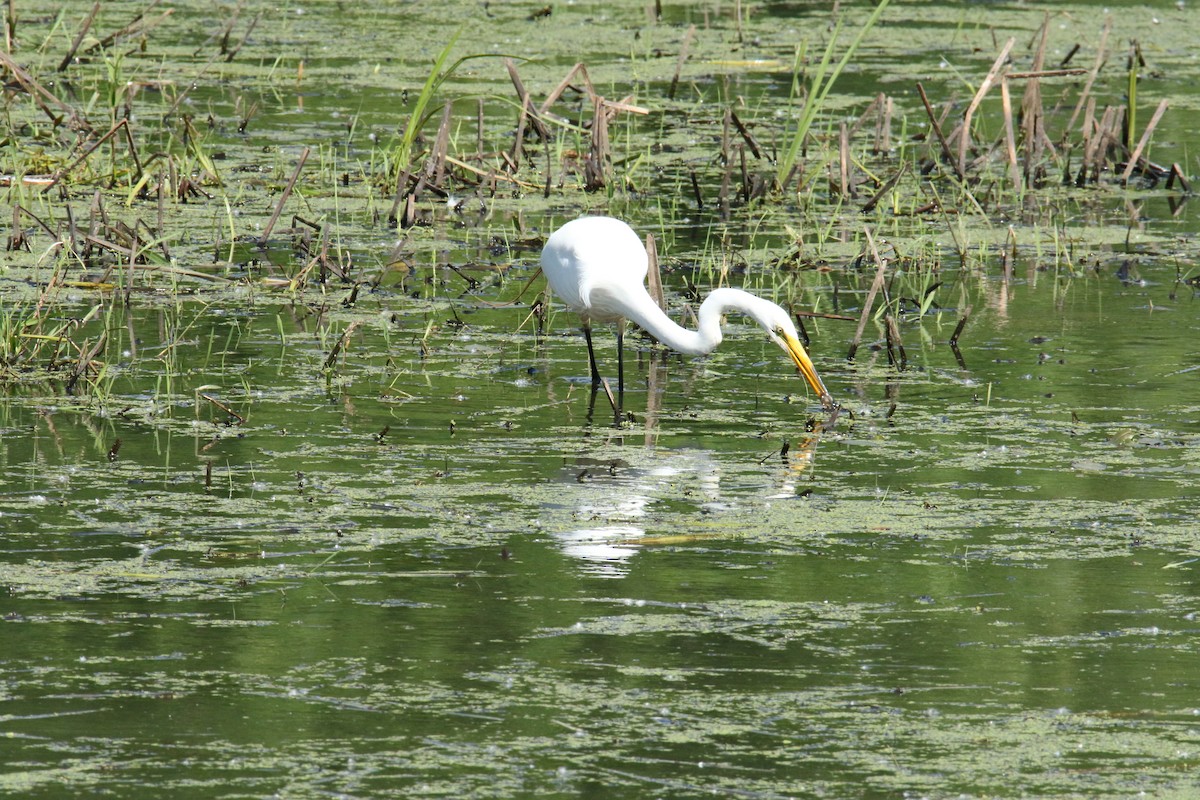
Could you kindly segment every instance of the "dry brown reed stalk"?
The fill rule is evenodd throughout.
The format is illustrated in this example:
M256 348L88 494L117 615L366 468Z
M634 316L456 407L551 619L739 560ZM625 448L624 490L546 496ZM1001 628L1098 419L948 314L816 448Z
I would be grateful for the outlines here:
M1107 41L1111 28L1112 21L1111 16L1106 16L1097 50L1096 59L1092 68L1088 73L1088 77L1086 82L1066 127L1067 132L1072 129L1081 111L1091 98L1090 93L1096 79L1107 58L1106 47Z
M188 82L186 86L176 97L169 108L163 115L164 120L171 118L193 89L201 85L200 79L217 60L222 55L218 52L213 54L206 63L202 66L193 79Z
M263 15L264 12L260 11L251 21L242 37L234 48L226 52L228 37L228 31L223 40L221 51L226 53L225 61L228 63L233 61L245 45Z
M1122 185L1127 183L1133 172L1140 162L1142 154L1149 142L1153 131L1167 109L1168 105L1168 100L1164 98L1159 104L1132 154L1129 158L1121 178Z
M28 249L28 245L23 234L19 219L22 215L33 221L39 227L47 233L51 238L58 238L58 234L53 230L39 217L35 214L19 204L14 204L13 209L13 236L10 240L9 250L18 249L10 245L14 240L18 238L25 244L25 249Z
M958 162L951 149L921 83L917 81L917 89L926 111L932 128L941 147L945 160L951 164L960 182L966 177L960 172Z
M168 9L153 20L147 20L145 16L159 4L162 0L152 0L152 2L136 15L128 24L107 36L102 38L84 50L84 54L89 54L109 47L121 38L136 35L143 35L160 24L173 13L173 9Z
M310 153L310 148L306 146L301 153L297 166L282 193L271 217L258 241L259 247L266 247L268 241L272 231L279 218L284 206L292 191Z
M522 108L522 127L524 126L526 116L540 138L544 139L549 135L547 127L533 107L532 100L520 77L515 64L510 58L505 58L504 63L517 94ZM518 135L522 135L519 130Z
M823 319L856 322L858 318L834 313L801 311L794 311L793 315L798 318L804 318Z
M9 252L24 250L31 253L31 247L20 223L20 215L21 207L14 204L13 211L12 232L6 242L5 250Z
M902 342L899 328L896 318L889 313L884 315L886 343L889 363L894 366L901 372L905 371L907 367L907 357Z
M693 169L689 170L690 181L697 207L697 210L704 210L704 205L703 196L696 173Z
M1044 126L1044 109L1040 79L1034 76L1026 84L1022 99L1022 136L1025 152L1024 175L1025 185L1031 187L1039 181L1041 169L1040 161L1044 146L1052 146L1045 135ZM1033 58L1031 73L1036 74L1042 71L1048 39L1050 16L1048 11L1037 35L1038 45Z
M689 26L684 36L677 61L674 73L668 92L668 99L674 100L680 78L682 69L687 59L691 42L695 34L696 29L694 24Z
M584 164L585 190L591 192L604 188L607 181L610 163L610 149L608 133L608 115L602 97L595 96L593 100L593 117L589 152Z
M538 185L527 181L523 181L511 176L481 169L452 156L448 155L444 157L445 162L459 169L472 173L489 182L502 181L530 189L538 189Z
M201 44L197 49L193 51L193 56L198 56L205 46L215 38L219 40L219 49L221 53L227 53L230 48L230 41L234 27L235 27L244 7L244 0L239 0L232 9L231 14L222 31L219 35L210 37Z
M881 92L874 98L870 102L859 116L849 127L849 135L854 136L863 125L870 115L875 111L878 125L878 110L884 96Z
M66 70L73 60L87 33L100 9L101 3L97 0L85 20L64 57L58 66L57 71L62 72Z
M762 159L762 151L755 138L735 112L731 108L730 115L731 121L741 137L756 159Z
M362 320L355 320L350 323L334 345L323 364L324 369L330 369L336 361L339 355L345 348L348 344L351 337L354 333L362 324Z
M92 347L85 352L82 346L78 347L78 355L76 363L64 388L67 394L74 395L79 381L92 369L94 361L102 350L107 340L107 331L101 333ZM113 446L119 448L119 444Z
M730 212L729 195L733 159L730 132L732 110L727 108L723 120L720 156L720 162L723 166L721 184L718 191L718 209L722 219L727 218Z
M35 103L50 120L56 124L65 116L69 121L69 125L73 130L92 131L92 126L74 107L61 100L47 89L11 58L8 52L0 51L0 62L11 74L16 82L28 93Z
M527 94L520 106L519 115L514 137L514 142L510 153L500 153L505 162L505 166L508 171L515 174L519 169L523 154L523 147L524 133L531 108L529 97Z
M751 182L749 176L745 149L743 145L738 147L739 164L741 176L742 198L743 204L749 203L751 194Z
M999 77L1006 64L1011 50L1015 43L1015 38L1009 38L981 83L979 87L963 115L960 131L956 172L961 180L966 173L966 156L970 143L971 120L975 112L992 86Z
M435 139L433 148L425 164L424 174L427 182L433 186L440 188L445 175L445 159L448 154L450 128L452 116L452 101L447 100L444 105L443 113Z
M1082 172L1084 181L1078 181L1081 185L1087 181L1098 182L1103 168L1106 155L1109 151L1121 147L1121 131L1123 116L1123 108L1108 106L1099 122L1090 129L1090 138L1085 137L1085 154Z
M900 169L889 179L883 184L880 188L861 208L861 212L868 213L873 210L879 203L898 183L908 170L908 163L902 163Z
M1004 132L1006 155L1010 178L1012 182L1014 192L1019 195L1021 188L1021 175L1016 148L1015 129L1013 117L1013 109L1007 76L1002 76L1000 84L1001 88L1002 109L1004 117L1005 132Z
M130 240L129 253L126 268L126 283L123 294L123 302L126 307L130 306L139 257L141 256L142 250L139 238L134 231Z
M963 331L972 312L972 307L968 306L964 310L948 342L948 345L960 368L964 371L968 369L966 362L958 345L959 338Z
M949 344L953 347L957 347L959 339L970 317L973 308L969 306L964 309L963 314L960 318L949 340Z
M570 69L566 75L549 95L539 108L539 113L545 115L550 108L561 96L566 89L572 86L571 82L577 75L582 77L586 93L591 98L595 98L597 94L591 81L584 63L579 61Z
M878 98L880 105L877 117L874 150L875 154L884 154L891 151L892 121L894 111L894 99L881 93Z
M1190 184L1181 167L1178 163L1173 163L1167 181L1166 185L1168 189L1172 188L1175 181L1178 180L1184 192L1190 194L1192 190Z
M858 324L847 356L847 360L853 361L860 345L865 328L871 314L875 298L883 286L887 268L888 262L880 257L875 241L869 226L863 226L871 255L877 267L875 275L866 297L858 320Z
M846 129L846 123L842 122L839 133L838 148L838 189L842 198L851 197L850 174L850 133Z
M645 243L648 259L648 270L647 279L648 291L660 309L666 310L665 296L662 284L655 238L652 233L647 233Z
M389 213L389 224L394 226L398 223L397 211L402 203L412 199L412 195L405 192L411 176L410 172L406 169L401 171L398 177L393 199L393 203Z
M1006 287L1011 285L1013 277L1013 265L1017 256L1017 243L1015 230L1013 226L1009 224L1006 236L1006 242L1008 246L1002 251L1002 270L1003 282Z

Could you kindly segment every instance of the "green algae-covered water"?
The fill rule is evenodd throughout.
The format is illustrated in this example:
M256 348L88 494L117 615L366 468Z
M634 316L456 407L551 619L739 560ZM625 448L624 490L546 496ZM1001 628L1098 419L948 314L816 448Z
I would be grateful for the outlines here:
M12 183L6 198L69 240L65 219L97 220L95 190L108 216L164 233L167 250L129 274L118 258L61 259L48 232L21 216L32 246L3 254L4 353L33 352L14 320L67 328L61 358L7 363L0 412L0 788L12 796L377 797L1192 797L1200 748L1200 541L1194 517L1200 431L1196 210L1186 191L1146 180L1003 195L1004 178L973 185L979 211L945 179L911 170L889 207L864 215L820 178L799 193L721 204L723 113L733 107L768 155L747 169L767 174L770 151L782 149L796 45L820 54L830 33L828 10L700 4L610 4L385 6L149 9L150 28L52 75L92 7L68 3L63 11L18 7L16 60L66 101L103 120L107 88L135 87L133 129L192 173L203 192L160 200L103 180L100 158L128 168L124 150L102 150L58 194ZM525 293L544 235L581 212L617 214L657 239L673 317L716 283L744 286L804 313L817 369L844 410L828 431L818 401L756 326L733 316L722 348L707 358L682 358L628 335L626 410L616 425L604 394L591 398L585 349L572 316L554 303L540 321ZM538 103L581 60L600 93L651 112L613 117L611 179L589 194L569 169L586 127L535 144L513 182L421 198L414 228L392 226L385 165L440 50L459 31L453 55L508 54ZM889 7L832 99L828 118L857 117L880 90L898 102L894 148L861 165L886 177L926 140L918 79L936 103L967 100L1009 35L1025 68L1046 8L939 10ZM1141 41L1140 126L1169 98L1150 157L1194 175L1195 58L1179 37L1195 12L1129 6L1113 17L1099 102L1121 104L1128 39ZM443 100L452 100L451 154L508 149L519 108L501 59L469 59L441 85L419 153L434 145ZM882 317L872 316L853 362L846 351L857 320L876 266L862 259L867 224L894 262L885 290L905 345L906 369L889 364ZM5 173L54 173L54 125L19 93L6 119ZM1050 7L1047 62L1096 60L1104 10ZM261 236L305 145L313 150L278 227L315 232ZM97 40L127 24L144 6L105 3L90 35ZM823 128L803 163L817 175L835 161ZM103 337L97 365L68 391L71 363ZM674 99L666 97L689 25L696 25ZM616 372L613 336L597 333L602 369ZM227 25L234 46L255 25L232 61L214 58ZM326 242L325 281L301 273ZM1067 115L1081 83L1053 84ZM953 213L909 213L937 193ZM181 103L197 140L166 109L193 83ZM860 25L868 9L850 5L843 25ZM592 121L585 102L571 127Z

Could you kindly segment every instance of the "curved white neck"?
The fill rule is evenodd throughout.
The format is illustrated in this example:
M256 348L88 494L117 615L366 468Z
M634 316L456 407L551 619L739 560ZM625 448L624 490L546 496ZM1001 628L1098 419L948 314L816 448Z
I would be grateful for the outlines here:
M721 318L727 310L736 310L754 316L753 309L768 302L741 290L728 288L720 288L712 291L700 306L697 314L698 330L690 330L675 323L656 305L648 293L639 293L636 297L626 298L625 316L670 349L689 355L701 355L711 353L722 341Z

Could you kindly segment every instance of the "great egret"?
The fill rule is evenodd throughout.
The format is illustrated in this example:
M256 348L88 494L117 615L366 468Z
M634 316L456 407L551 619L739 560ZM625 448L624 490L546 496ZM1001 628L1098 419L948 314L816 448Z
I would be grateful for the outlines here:
M778 305L741 290L726 287L713 290L698 309L698 330L688 330L675 323L657 306L645 287L648 265L647 253L640 237L625 223L612 217L581 217L563 225L548 238L541 255L541 268L555 295L580 315L587 345L593 386L601 384L592 344L591 322L618 322L619 389L623 389L623 341L624 321L629 319L667 347L685 354L700 355L712 352L722 341L721 318L726 311L739 311L751 317L766 330L768 336L787 353L827 409L834 403L797 335L796 329L788 314Z

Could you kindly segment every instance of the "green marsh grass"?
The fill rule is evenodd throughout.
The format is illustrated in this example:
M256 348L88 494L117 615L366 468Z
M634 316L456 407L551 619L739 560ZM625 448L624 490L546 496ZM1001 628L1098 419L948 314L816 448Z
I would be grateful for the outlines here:
M831 67L841 28L842 20L840 16L822 57L807 87L802 92L800 77L806 56L806 44L798 47L795 54L792 71L792 101L799 95L803 95L804 105L794 130L787 133L787 145L780 159L776 174L776 184L784 188L797 164L806 138L836 81L857 50L866 35L878 20L891 0L882 0L864 23L836 64Z

